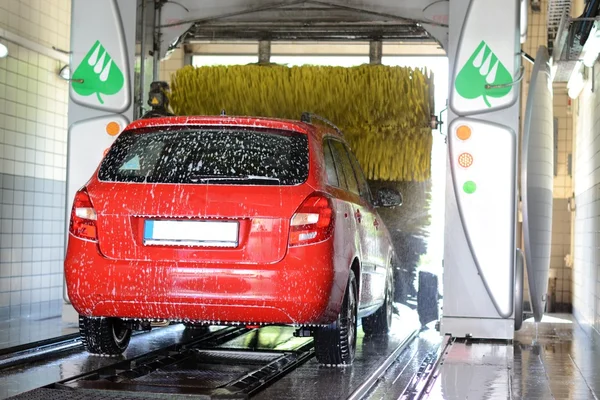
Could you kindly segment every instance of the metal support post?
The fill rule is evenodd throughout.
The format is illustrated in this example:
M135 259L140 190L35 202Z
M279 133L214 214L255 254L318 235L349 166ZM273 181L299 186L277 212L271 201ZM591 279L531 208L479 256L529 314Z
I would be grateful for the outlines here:
M160 60L161 49L160 48L161 30L160 26L161 20L161 12L163 4L163 0L155 0L155 14L154 33L153 56L153 81L158 81L158 71Z
M369 52L370 64L377 65L381 65L382 63L382 42L380 41L371 41L370 44L369 48Z
M145 90L145 77L146 49L146 0L141 0L141 39L140 62L140 83L138 97L138 105L137 116L133 116L135 117L143 115L144 94Z
M258 63L261 64L268 64L270 63L271 51L271 41L267 40L261 40L260 42L259 40L258 51L258 56L259 60Z

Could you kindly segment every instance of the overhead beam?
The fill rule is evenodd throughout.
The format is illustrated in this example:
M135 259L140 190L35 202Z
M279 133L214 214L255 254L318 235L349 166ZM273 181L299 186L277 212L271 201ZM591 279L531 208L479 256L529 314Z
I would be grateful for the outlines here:
M192 27L187 35L187 41L216 39L223 40L269 40L273 41L286 40L336 41L353 40L383 40L406 41L433 42L433 38L422 28L412 25L344 24L292 24L270 23L251 24L235 23L237 24L199 25Z
M258 23L273 22L282 25L282 19L272 20L273 16L282 15L301 23L308 29L315 21L310 13L318 13L322 8L321 17L323 22L330 22L331 26L346 22L392 22L397 26L404 25L413 29L408 36L395 35L386 38L391 39L421 40L433 37L445 48L447 43L449 2L445 0L371 0L367 2L363 0L326 1L264 0L205 0L201 2L194 0L178 0L178 5L168 2L163 6L161 22L161 54L165 54L167 50L180 42L184 33L194 26L196 39L220 38L217 36L209 37L208 33L225 34L223 38L232 39L236 38L232 31L222 27L218 30L202 28L203 26L243 20L249 23ZM338 40L343 38L348 40L375 39L373 34L368 35L362 30L355 38L347 30L340 35L330 28L329 30L310 36L305 34L295 38L292 34L280 35L279 40L307 39ZM255 30L251 39L275 40L274 37L265 36L265 31ZM296 16L290 15L290 10L299 9ZM336 15L339 16L332 21L326 21ZM427 35L414 35L425 31ZM305 12L305 19L301 18ZM248 37L242 36L236 39Z
M271 55L296 55L315 56L326 55L365 56L369 54L369 41L339 42L301 42L283 41L271 43ZM209 55L256 55L258 51L258 41L194 41L186 45L186 50L196 55L204 54ZM394 43L384 42L382 46L382 56L446 56L445 50L440 47L438 43L420 43L398 42Z

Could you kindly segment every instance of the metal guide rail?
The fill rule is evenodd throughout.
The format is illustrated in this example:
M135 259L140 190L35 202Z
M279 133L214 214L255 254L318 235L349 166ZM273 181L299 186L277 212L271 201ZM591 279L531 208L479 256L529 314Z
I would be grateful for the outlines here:
M381 369L381 374L374 374L377 378L377 383L371 387L360 397L350 396L352 398L370 400L394 399L403 400L413 400L421 398L430 381L435 379L435 368L446 348L446 342L442 343L441 339L436 332L421 330L418 335L411 336L384 362L385 370Z
M0 350L0 371L5 369L14 367L32 362L52 356L63 352L72 351L84 348L78 333L76 333L31 343L25 345L21 345Z
M0 371L24 365L53 357L57 357L67 353L84 350L84 347L79 333L74 333L60 336L48 339L8 348L0 349ZM147 333L142 331L133 332L133 336Z
M133 359L119 362L92 372L71 378L13 397L17 399L73 399L88 398L95 399L160 398L177 399L192 396L196 398L225 399L246 399L272 382L312 357L314 353L312 340L306 340L298 347L287 350L241 350L227 345L255 330L242 327L230 327L201 336L197 340L184 344L179 344L149 353Z
M450 337L446 336L442 345L434 351L430 352L422 362L418 370L400 398L400 400L412 400L421 399L428 393L431 386L439 374L439 369L449 348L455 340Z

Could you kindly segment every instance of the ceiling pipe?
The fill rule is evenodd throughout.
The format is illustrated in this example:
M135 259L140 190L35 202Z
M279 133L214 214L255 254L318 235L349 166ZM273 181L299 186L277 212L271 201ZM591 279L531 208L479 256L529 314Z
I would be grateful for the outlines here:
M38 43L25 38L21 36L15 34L7 30L0 28L0 38L48 57L62 62L68 65L69 61L69 55L64 52L58 51L42 45Z

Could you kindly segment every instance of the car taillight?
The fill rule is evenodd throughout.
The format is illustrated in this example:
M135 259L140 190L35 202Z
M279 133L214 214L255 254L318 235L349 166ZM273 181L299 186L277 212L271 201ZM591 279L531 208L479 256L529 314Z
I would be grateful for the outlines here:
M334 224L334 212L331 200L327 197L321 194L313 194L306 199L292 217L290 225L290 235L289 246L295 246L304 245L323 241L327 239L332 235Z
M70 233L77 237L88 240L97 240L97 224L96 226L97 215L94 209L86 189L83 189L78 191L75 197L71 214L70 229Z

